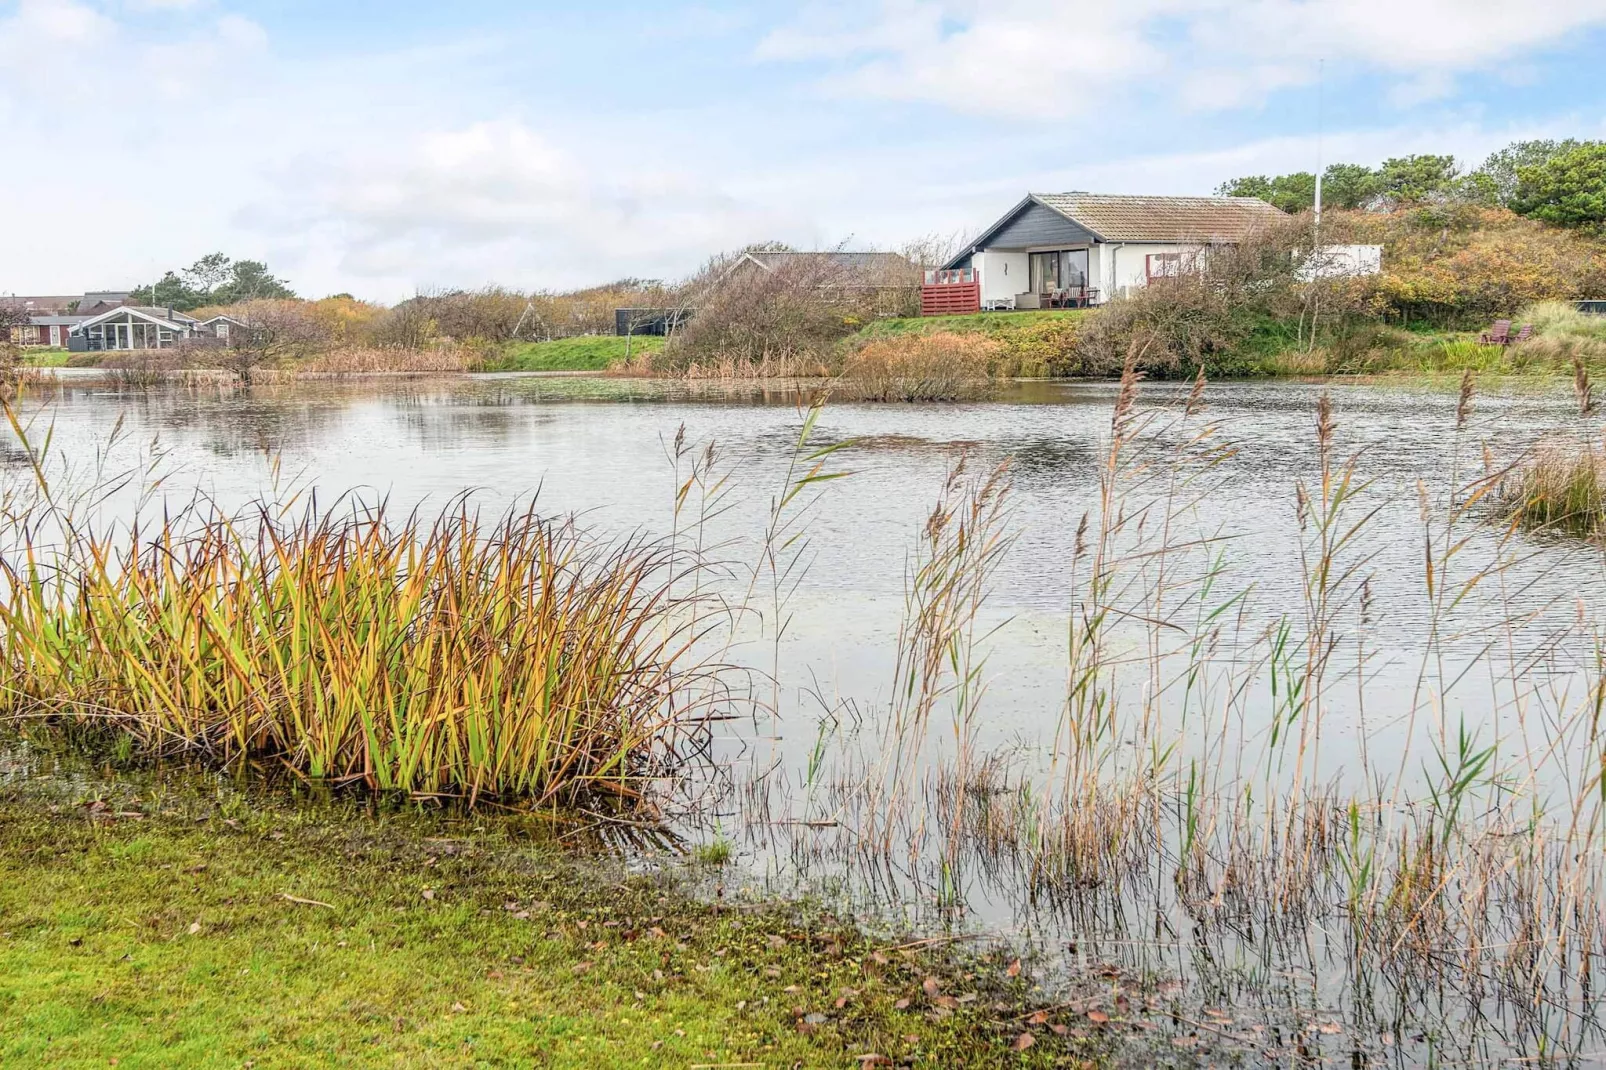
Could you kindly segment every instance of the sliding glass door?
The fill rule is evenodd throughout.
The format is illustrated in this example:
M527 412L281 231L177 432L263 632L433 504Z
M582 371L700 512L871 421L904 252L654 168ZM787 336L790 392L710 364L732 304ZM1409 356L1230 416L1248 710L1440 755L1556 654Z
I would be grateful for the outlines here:
M1080 290L1087 286L1088 250L1080 249L1030 253L1030 277L1031 293L1046 294L1069 290Z

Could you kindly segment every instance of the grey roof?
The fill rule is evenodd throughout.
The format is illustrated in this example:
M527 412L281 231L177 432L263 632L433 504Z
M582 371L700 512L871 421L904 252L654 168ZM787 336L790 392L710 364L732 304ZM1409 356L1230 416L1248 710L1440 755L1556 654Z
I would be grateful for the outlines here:
M29 325L40 326L70 326L78 324L89 317L84 316L68 315L41 315L29 317Z
M58 311L63 312L77 300L77 296L37 296L17 295L0 297L0 307L22 311L37 311L41 314L50 314Z
M911 265L908 259L897 253L883 252L850 252L842 251L808 252L781 251L777 252L755 252L747 254L748 258L772 270L782 264L802 259L830 262L834 266L847 270L866 271L909 269Z

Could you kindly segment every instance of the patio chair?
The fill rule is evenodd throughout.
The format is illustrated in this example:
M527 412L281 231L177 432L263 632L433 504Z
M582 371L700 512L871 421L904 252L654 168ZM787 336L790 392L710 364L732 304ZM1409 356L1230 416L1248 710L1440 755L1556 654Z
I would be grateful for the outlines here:
M1510 332L1512 324L1510 320L1496 320L1489 331L1483 333L1478 340L1480 345L1503 346L1510 344Z
M1530 324L1524 324L1521 328L1516 337L1512 339L1511 344L1518 345L1528 341L1534 337L1534 327Z

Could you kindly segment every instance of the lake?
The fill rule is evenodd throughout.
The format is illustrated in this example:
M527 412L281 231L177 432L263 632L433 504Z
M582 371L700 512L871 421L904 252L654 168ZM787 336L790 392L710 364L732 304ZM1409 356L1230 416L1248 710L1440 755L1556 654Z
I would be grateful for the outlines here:
M1118 387L1112 383L1014 383L991 403L932 406L826 404L810 446L840 445L820 463L845 477L807 487L783 516L801 536L779 555L793 571L777 604L761 564L772 507L797 462L802 412L786 387L474 375L446 380L350 379L248 389L174 386L133 392L101 379L72 377L27 401L38 442L46 425L79 479L137 468L162 476L149 508L203 494L231 507L261 497L315 494L326 506L346 495L427 512L466 492L492 511L529 499L613 537L640 532L700 544L715 565L708 590L747 607L719 642L746 699L713 741L718 774L699 786L718 801L684 819L690 838L732 837L750 890L833 896L872 920L961 933L1006 933L1033 946L1072 987L1094 966L1179 978L1218 1002L1244 990L1275 994L1263 1016L1353 1012L1357 982L1333 948L1270 951L1265 933L1246 920L1202 919L1186 893L1114 876L1083 900L1019 862L1041 831L997 832L1005 810L1064 773L1072 638L1089 600L1088 516L1097 530ZM1415 810L1486 746L1496 748L1466 809L1495 813L1519 797L1561 807L1578 801L1594 735L1579 713L1599 670L1590 639L1604 607L1600 550L1577 542L1507 530L1487 504L1473 502L1451 530L1442 519L1481 478L1548 436L1598 436L1564 388L1507 388L1479 398L1460 429L1455 390L1426 384L1211 384L1203 412L1185 416L1189 384L1143 384L1120 475L1123 527L1109 539L1122 578L1090 602L1122 603L1097 666L1106 708L1132 711L1091 733L1098 775L1115 784L1162 766L1216 801L1209 820L1200 878L1225 888L1242 830L1277 825L1242 799L1367 799ZM1010 487L997 533L1006 541L951 648L975 668L956 722L953 683L939 684L904 797L884 791L886 723L904 700L893 688L910 641L909 581L934 504L961 458L970 474L1003 466ZM1344 537L1328 587L1312 591L1323 526L1305 500L1321 500L1325 459L1316 434L1317 399L1327 394L1337 423L1325 468L1330 480L1352 458L1353 498L1327 537ZM695 494L676 516L676 435L686 443L678 478L710 442L723 488L713 517L694 524ZM1497 1050L1530 1051L1532 1023L1469 998L1440 1020L1489 1023ZM1423 1056L1375 1008L1349 1024L1369 1037L1355 1049L1411 1062ZM1172 824L1154 842L1186 859L1200 827L1169 787L1153 797ZM1564 970L1554 977L1572 1014L1536 1034L1583 1045L1590 1006ZM955 799L954 782L992 825L957 849L938 812ZM1323 658L1320 695L1287 695L1295 661ZM127 515L137 496L131 487L105 503L104 520ZM1390 987L1397 1018L1413 991L1404 981ZM13 444L11 478L25 477Z

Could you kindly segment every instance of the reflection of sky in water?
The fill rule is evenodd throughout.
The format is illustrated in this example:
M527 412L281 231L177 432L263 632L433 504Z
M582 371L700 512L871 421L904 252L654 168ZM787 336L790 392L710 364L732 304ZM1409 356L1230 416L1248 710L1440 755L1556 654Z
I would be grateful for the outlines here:
M489 507L536 493L549 512L580 512L603 530L668 530L673 481L665 451L681 423L691 444L716 441L734 476L736 508L719 520L716 535L730 557L751 561L772 493L782 479L800 419L783 390L755 405L713 387L699 393L655 383L486 377L474 380L335 382L241 393L208 389L122 393L108 386L70 385L50 407L58 449L82 457L123 418L126 455L156 438L170 451L168 494L183 499L195 488L231 504L268 490L267 451L278 451L287 482L327 500L353 490L404 509L473 489ZM1032 740L1051 725L1061 702L1070 561L1077 523L1094 504L1114 387L1108 384L1023 384L1007 403L945 406L834 405L819 421L818 441L859 440L832 460L856 475L832 484L810 528L811 566L798 593L782 666L789 693L873 703L887 697L908 552L949 465L966 449L979 467L1009 459L1014 475L1016 545L998 574L989 612L1003 628L991 648L984 743ZM1476 465L1482 444L1507 457L1550 430L1581 431L1571 398L1561 391L1479 398L1473 426L1456 440L1453 391L1343 385L1333 388L1341 455L1359 451L1368 502L1382 506L1355 551L1370 557L1374 694L1399 695L1414 683L1427 618L1417 480L1442 504L1454 464ZM1220 537L1230 570L1217 586L1220 595L1252 585L1256 621L1302 611L1294 481L1316 482L1315 386L1279 383L1214 385L1209 415L1238 450L1207 477L1211 491L1179 525L1177 535ZM1598 602L1600 558L1578 547L1532 545L1533 557L1510 573L1501 596L1527 608L1557 607L1517 638L1519 649L1539 644L1551 625L1571 617L1578 597ZM1334 752L1352 761L1360 713L1350 685L1332 692ZM1452 649L1475 650L1499 614L1474 597L1450 628ZM1470 569L1488 563L1495 536L1473 524L1463 558ZM1387 741L1394 716L1373 702L1366 727ZM1151 383L1144 400L1175 402L1186 388ZM1464 689L1477 717L1488 702L1486 677ZM768 668L770 651L753 647L751 662Z
M85 463L121 416L127 435L109 469L130 463L155 438L169 451L167 494L177 501L199 491L232 505L269 491L269 451L281 455L286 482L328 501L352 490L407 510L473 489L492 508L536 493L548 513L580 512L601 530L668 532L674 482L665 453L679 425L693 447L714 440L731 471L735 505L707 537L729 560L754 562L770 499L782 481L800 421L784 390L755 405L717 387L694 389L650 383L484 377L440 382L334 382L241 394L213 389L124 394L106 386L68 385L39 420L54 420L56 448ZM908 557L950 464L968 449L978 469L1009 459L1014 477L1013 549L997 575L983 630L994 628L977 741L984 751L1009 749L1038 762L1064 702L1069 566L1078 522L1095 504L1114 385L1023 384L1000 404L941 406L833 405L819 421L818 442L856 441L830 461L856 474L831 484L810 527L811 566L790 604L792 620L780 652L784 715L779 725L744 722L720 743L726 755L754 754L767 766L773 730L782 767L776 780L795 793L821 716L833 709L844 726L889 702ZM1431 739L1468 721L1509 760L1559 737L1546 713L1582 700L1577 671L1594 654L1575 632L1557 644L1581 607L1593 618L1602 607L1601 556L1585 546L1519 537L1504 582L1477 591L1444 624L1446 661L1425 660L1424 537L1418 483L1441 513L1456 469L1476 472L1483 448L1507 460L1547 433L1588 434L1563 383L1550 392L1479 397L1472 427L1456 435L1454 390L1351 385L1333 387L1340 456L1359 452L1366 509L1378 508L1353 550L1372 582L1363 703L1351 644L1341 647L1312 764L1321 777L1411 781L1432 757ZM1321 387L1279 383L1212 386L1209 415L1237 450L1206 479L1211 491L1177 524L1176 538L1215 538L1229 568L1214 591L1218 601L1252 586L1244 632L1253 637L1281 615L1301 620L1303 599L1294 484L1318 480L1313 408ZM1268 675L1257 662L1239 709L1231 714L1165 711L1180 736L1178 761L1202 756L1222 784L1238 773L1232 756L1210 749L1222 722L1247 753L1266 748ZM1015 901L1019 888L982 885L966 881L967 906L982 925L1044 927L1045 940L1065 934ZM799 876L832 878L833 864L806 850L790 857L784 832L752 864L783 885ZM1455 677L1470 654L1492 643L1491 656L1438 703L1409 716L1420 672ZM1452 583L1489 564L1498 538L1495 528L1468 522ZM773 652L766 641L747 641L735 650L739 662L767 671ZM1123 709L1142 703L1145 674L1134 671L1119 682ZM1144 403L1178 401L1185 386L1148 385ZM1251 658L1227 641L1217 664ZM1533 618L1508 630L1499 623L1513 609ZM1525 655L1547 647L1556 655L1531 665ZM0 456L20 476L14 448ZM1341 627L1355 634L1356 606ZM1079 940L1098 935L1078 923Z

